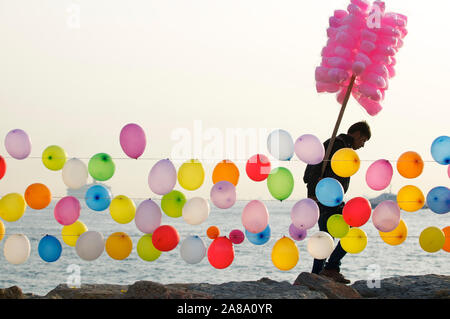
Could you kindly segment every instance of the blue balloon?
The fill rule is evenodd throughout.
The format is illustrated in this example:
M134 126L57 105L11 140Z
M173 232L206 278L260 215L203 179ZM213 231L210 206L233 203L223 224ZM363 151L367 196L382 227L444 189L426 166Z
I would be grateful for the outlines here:
M450 164L450 137L448 136L440 136L434 140L431 146L431 154L434 160L440 164L445 165L446 165Z
M245 229L245 234L247 238L252 244L257 245L262 245L269 241L271 234L271 230L269 225L267 225L267 226L262 232L258 233L252 233Z
M316 196L320 203L326 206L330 207L334 207L339 205L343 200L344 195L344 191L342 186L336 179L327 177L319 181L315 188L315 192Z
M45 235L40 241L38 247L38 251L39 255L44 261L49 262L53 262L59 259L61 255L62 250L62 246L59 240L55 237L50 235Z
M428 208L435 213L440 214L444 214L450 212L450 189L441 185L430 190L427 195L426 200Z
M112 196L110 191L105 187L101 185L93 185L86 191L85 198L86 203L89 208L95 211L102 211L108 208L112 200Z

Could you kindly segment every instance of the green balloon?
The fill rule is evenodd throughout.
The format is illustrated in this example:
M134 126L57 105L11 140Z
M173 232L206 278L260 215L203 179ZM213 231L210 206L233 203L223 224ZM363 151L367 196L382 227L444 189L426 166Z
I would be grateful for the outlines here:
M163 196L161 202L161 207L164 213L170 217L177 218L182 216L182 211L183 207L186 202L186 198L182 192L174 190L169 193Z
M293 191L294 185L294 179L292 174L287 168L279 167L272 170L269 175L267 179L267 184L270 194L276 199L281 201L289 197Z
M350 227L345 221L342 215L340 214L335 214L331 216L330 216L327 221L327 228L330 235L336 238L342 238L346 236L350 229Z
M153 261L159 258L161 254L161 251L157 250L154 246L152 242L152 234L146 234L139 239L137 246L137 252L140 258L144 260L145 261Z
M110 179L114 175L115 169L115 165L110 155L103 153L98 153L89 159L88 168L89 174L96 180L101 181L105 181Z

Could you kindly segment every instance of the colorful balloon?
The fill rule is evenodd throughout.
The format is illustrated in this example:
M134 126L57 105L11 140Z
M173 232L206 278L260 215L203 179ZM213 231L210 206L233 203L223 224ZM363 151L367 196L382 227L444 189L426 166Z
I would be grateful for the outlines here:
M378 191L386 189L390 184L392 179L393 173L393 168L390 162L384 159L381 159L376 161L370 165L366 172L366 176L365 177L367 185L372 189Z
M407 237L408 231L407 225L406 224L403 219L400 219L399 225L393 230L389 232L383 232L379 231L380 236L383 241L388 244L394 246L399 245L405 241Z
M450 189L444 186L438 186L430 190L427 195L426 200L427 205L430 210L437 214L444 214L450 212Z
M400 209L398 205L395 201L387 200L377 205L373 211L372 216L372 220L373 224L379 231L384 232L388 232L392 231L399 225L400 219Z
M295 241L300 241L306 238L307 234L307 230L305 229L300 229L296 227L292 222L289 227L289 233L292 239L297 240Z
M232 161L228 160L223 160L215 166L215 167L212 174L212 178L213 184L215 184L221 181L227 181L231 183L235 186L237 186L239 180L239 176L240 176L239 170L235 164Z
M124 195L117 195L111 202L109 209L112 219L121 224L126 224L130 222L135 218L136 208L135 204L131 199Z
M312 165L318 164L322 162L325 154L325 150L323 145L319 139L315 136L310 134L306 134L299 137L296 141L294 147L295 153L300 160L307 164Z
M129 235L123 232L116 232L111 234L106 241L105 245L105 249L108 255L113 259L118 260L122 260L127 258L131 254L132 250L132 245L133 247L132 241Z
M5 147L9 155L14 158L20 160L27 158L31 152L31 141L27 133L20 129L16 129L9 131L5 138Z
M166 215L173 218L177 218L182 216L182 211L184 204L185 206L186 200L184 194L179 191L174 190L169 193L163 196L161 202L161 208Z
M133 123L129 123L122 128L120 134L119 138L121 147L125 154L130 158L137 159L144 153L146 145L146 136L144 130L137 124Z
M61 170L66 162L67 158L67 155L63 148L59 146L55 145L50 145L52 146L49 146L43 151L42 156L42 161L45 167L49 169L50 170L56 171Z
M224 269L231 265L234 259L234 250L232 242L228 238L224 237L215 238L208 248L207 254L209 263L216 269Z
M115 165L110 155L103 153L98 153L91 157L88 164L88 171L92 178L98 181L105 181L110 179L114 175L115 169Z
M172 162L168 159L162 159L157 162L152 168L149 173L148 178L148 183L150 188L153 193L160 195L166 195L172 191L176 184L177 178L177 174L176 169Z
M198 225L204 222L208 218L210 211L210 206L207 200L203 198L199 197L195 197L188 200L185 204L182 209L182 215L185 222L191 225Z
M244 233L241 230L237 229L233 229L229 234L229 238L233 244L240 244L244 241L245 237Z
M323 231L319 231L310 236L307 242L307 250L310 255L314 258L320 260L326 259L330 256L334 249L334 243L333 239L329 233Z
M422 231L419 237L419 243L422 249L427 252L432 253L436 252L440 250L444 247L445 241L445 235L443 231L439 228L434 226L430 226Z
M360 166L360 160L358 155L353 149L349 148L342 148L335 152L331 160L331 167L334 173L339 176L344 177L349 177L355 174L359 170Z
M30 242L27 236L23 234L13 234L8 237L5 242L3 247L4 255L7 261L12 264L17 265L22 264L27 261L30 255L31 247Z
M207 237L211 239L215 239L216 238L220 235L220 231L218 227L216 226L210 226L207 230Z
M257 182L264 181L269 175L271 171L271 164L267 156L260 154L256 154L249 159L246 164L246 172L248 177L252 180Z
M1 198L0 203L0 218L8 222L14 222L20 219L23 215L26 209L26 203L24 198L21 194L15 193L9 193Z
M338 238L342 238L346 236L350 229L350 227L346 222L342 214L335 214L331 216L330 216L327 221L327 229L329 233L332 237Z
M422 172L424 167L424 163L421 157L418 153L411 151L402 154L399 158L397 162L397 169L401 176L411 179L420 176Z
M102 234L96 231L86 231L80 235L76 242L75 249L78 256L82 259L86 261L92 261L100 257L105 249L105 244L104 239Z
M291 159L293 155L294 151L294 145L293 140L290 134L286 131L281 129L277 129L270 133L267 140L267 147L270 154L277 159L283 161L287 161Z
M450 164L450 137L448 136L440 136L434 140L431 146L431 154L434 160L438 163L442 165L446 165Z
M267 179L267 186L271 195L276 199L282 201L288 198L292 193L294 186L294 179L292 174L287 168L279 167L272 170Z
M60 257L62 252L62 246L59 240L55 237L50 235L45 235L39 242L38 247L38 251L40 258L46 262L53 262L57 261Z
M198 160L192 159L182 164L178 171L178 175L177 175L180 186L187 190L192 191L197 189L203 184L205 175L204 169L202 164Z
M339 205L343 200L344 195L344 191L342 185L335 179L328 177L322 179L318 182L316 186L315 191L316 196L320 203L326 206L330 207L334 207Z
M70 189L79 189L87 184L88 174L88 168L84 162L77 158L72 158L65 163L62 172L62 178L65 185Z
M138 255L142 260L150 262L153 261L157 260L160 256L161 255L161 251L157 250L154 246L152 240L152 234L146 234L139 239L137 246L137 251Z
M91 209L95 211L101 211L106 210L110 206L112 199L112 195L108 188L100 184L96 184L88 188L85 194L85 201L87 206Z
M263 231L267 226L269 222L269 214L265 205L262 201L256 200L252 200L245 206L242 213L241 218L242 223L245 229L253 233L258 233Z
M153 233L155 229L161 225L162 215L160 207L156 203L150 199L143 201L138 205L135 216L135 222L136 226L140 231L144 233L149 234Z
M291 210L290 216L292 222L296 228L306 230L312 228L317 222L319 218L320 213L319 208L316 202L309 198L305 198L295 203Z
M297 247L291 238L285 237L280 238L275 244L272 249L271 256L272 261L275 267L283 271L287 271L293 268L297 265L299 257L299 252Z
M5 159L0 154L0 180L5 176L7 165Z
M170 251L174 249L178 244L180 240L180 237L177 230L173 226L167 225L161 225L153 232L152 237L152 241L153 245L157 250L164 251Z
M230 208L235 204L236 200L236 189L235 185L228 181L222 180L224 181L219 181L212 186L210 193L210 198L214 205L218 208L222 209L226 209Z
M76 246L76 243L80 235L87 231L88 231L88 229L85 224L82 221L78 220L76 222L70 225L67 225L63 227L61 233L63 241L68 245L74 247Z
M347 252L353 254L357 254L363 251L367 245L368 240L366 234L362 229L355 227L351 228L345 237L341 238L340 243L343 249Z
M444 245L442 249L447 252L450 252L450 226L448 226L442 229L442 230L444 233L445 237L445 241ZM1 241L1 237L0 239Z
M184 239L181 244L180 249L180 254L182 258L186 263L191 264L196 264L202 261L206 254L207 249L205 244L200 237L195 235L196 236L189 236Z
M60 199L55 206L54 211L54 216L56 221L60 224L64 226L71 225L77 221L80 216L81 208L80 202L76 197L72 196L67 196Z
M28 186L26 190L24 195L27 205L31 208L36 210L40 210L45 208L51 203L52 197L51 193L47 186L43 184L39 183L35 183Z
M414 212L420 209L424 206L425 202L425 198L422 192L418 187L411 185L406 185L399 190L397 194L397 202L399 206L402 210L410 212Z
M372 210L370 202L366 199L362 197L355 197L347 202L344 207L342 212L342 216L345 222L350 226L355 227L359 227L365 224L370 218Z
M267 225L265 229L262 231L258 233L253 233L245 229L245 236L252 244L257 245L263 245L269 241L271 236L271 229L269 225Z

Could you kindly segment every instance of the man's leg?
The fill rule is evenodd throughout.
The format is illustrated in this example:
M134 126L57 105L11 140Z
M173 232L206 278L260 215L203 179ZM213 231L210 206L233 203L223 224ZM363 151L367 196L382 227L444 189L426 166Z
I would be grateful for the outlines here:
M330 256L325 266L325 269L329 269L337 270L339 273L342 258L346 255L347 252L343 249L339 241L337 245Z

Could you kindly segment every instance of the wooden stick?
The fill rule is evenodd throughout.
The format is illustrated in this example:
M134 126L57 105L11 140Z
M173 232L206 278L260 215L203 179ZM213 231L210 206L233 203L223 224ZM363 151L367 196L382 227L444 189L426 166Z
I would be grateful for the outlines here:
M356 74L353 74L350 81L342 106L335 125L331 139L327 148L323 162L322 167L320 178L322 178L325 171L326 166L333 146L335 141L336 136L341 122L343 117L344 112L350 97L353 86L356 78Z

